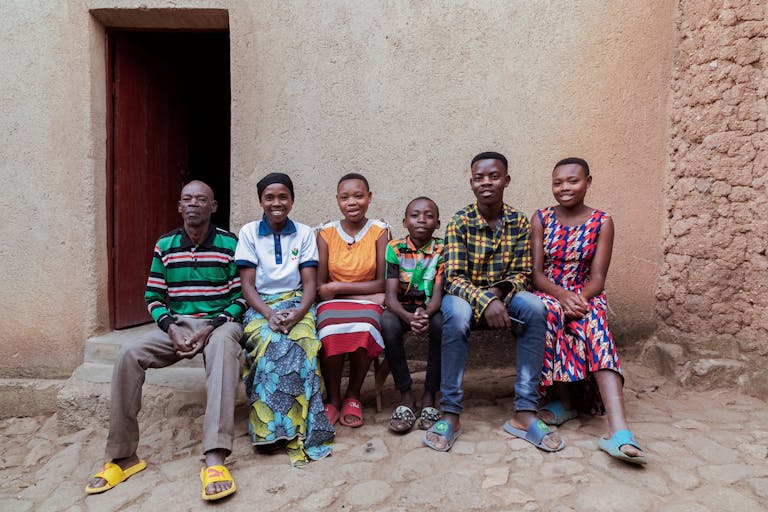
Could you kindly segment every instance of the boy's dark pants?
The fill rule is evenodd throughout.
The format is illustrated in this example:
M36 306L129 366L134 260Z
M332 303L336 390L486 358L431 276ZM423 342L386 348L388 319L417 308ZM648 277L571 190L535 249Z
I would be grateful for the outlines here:
M385 347L385 353L392 374L396 389L401 392L411 390L412 381L408 367L404 344L404 333L410 330L410 325L389 310L385 310L382 317L382 331ZM435 393L440 390L442 315L438 310L429 320L429 340L426 375L425 380L425 390L431 393ZM403 305L408 312L414 312L417 306Z

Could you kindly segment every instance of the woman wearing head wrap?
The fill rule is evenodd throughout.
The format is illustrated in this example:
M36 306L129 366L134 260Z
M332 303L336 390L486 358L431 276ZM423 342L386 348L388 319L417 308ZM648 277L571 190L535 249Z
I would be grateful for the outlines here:
M334 431L324 412L321 390L321 378L317 357L321 344L317 337L313 304L316 294L318 253L312 228L287 218L295 199L293 185L289 177L282 173L270 173L257 183L257 189L263 213L262 219L245 225L241 230L235 256L240 275L243 294L250 306L244 318L246 341L246 366L244 372L246 391L251 404L249 431L255 446L282 444L286 445L292 465L299 466L330 454Z

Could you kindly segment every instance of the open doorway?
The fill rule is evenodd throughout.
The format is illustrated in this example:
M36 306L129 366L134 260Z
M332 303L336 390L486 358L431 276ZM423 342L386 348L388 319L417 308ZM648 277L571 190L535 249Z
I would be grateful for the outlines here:
M212 221L219 227L229 228L230 198L230 89L229 35L226 31L207 32L143 31L112 30L107 33L108 125L108 157L107 210L110 247L109 271L110 325L117 330L150 321L143 298L153 247L158 237L182 224L176 207L180 190L184 183L194 179L204 180L213 188L219 207Z

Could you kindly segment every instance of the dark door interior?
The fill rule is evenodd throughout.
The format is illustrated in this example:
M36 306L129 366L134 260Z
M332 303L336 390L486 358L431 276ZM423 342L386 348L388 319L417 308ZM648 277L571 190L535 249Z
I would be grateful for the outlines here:
M229 40L227 32L163 32L115 31L108 34L109 83L111 91L109 107L108 225L110 229L110 319L113 328L123 328L151 321L142 298L155 242L159 236L181 224L177 204L181 187L190 180L200 179L212 186L220 208L212 221L217 225L228 229L229 221L230 111Z

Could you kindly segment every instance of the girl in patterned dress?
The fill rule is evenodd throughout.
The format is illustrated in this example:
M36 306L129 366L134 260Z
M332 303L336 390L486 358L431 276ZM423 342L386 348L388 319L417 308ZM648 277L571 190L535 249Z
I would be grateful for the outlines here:
M614 228L610 215L585 205L584 199L592 180L587 162L579 158L568 158L556 163L552 175L552 191L558 205L539 210L533 217L531 239L534 288L548 309L545 355L541 381L542 387L555 386L554 393L560 399L551 401L542 408L540 416L546 423L559 425L578 416L574 384L596 381L599 395L608 417L610 438L600 438L600 447L614 457L637 464L646 464L646 459L627 424L622 391L623 381L619 359L607 319L607 304L604 287L612 252Z

